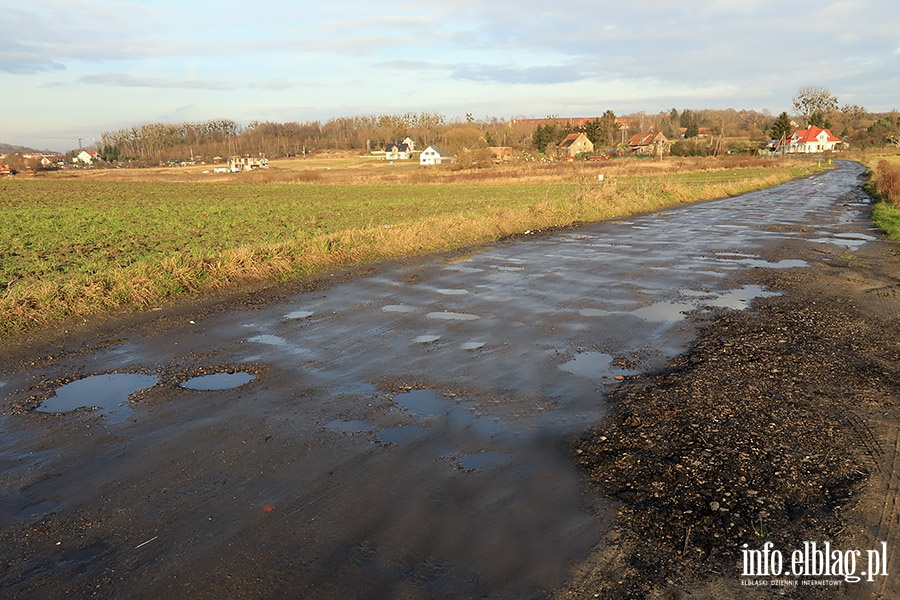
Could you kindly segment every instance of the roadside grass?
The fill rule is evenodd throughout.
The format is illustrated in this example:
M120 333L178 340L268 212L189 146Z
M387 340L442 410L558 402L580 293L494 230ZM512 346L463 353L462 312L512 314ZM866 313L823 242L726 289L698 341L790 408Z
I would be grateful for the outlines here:
M534 230L571 225L657 210L671 205L734 195L774 185L813 172L808 164L767 162L762 166L710 168L710 162L681 172L655 164L643 169L630 165L560 165L495 169L449 174L448 170L409 169L394 183L328 183L290 180L297 184L191 181L119 181L97 177L0 179L0 335L8 336L71 318L125 308L152 307L239 283L289 279L348 265L463 248ZM600 181L596 175L601 171L612 174ZM294 175L310 170L284 169Z
M865 187L867 192L877 201L873 207L872 219L876 226L887 234L892 241L900 244L900 155L895 151L883 151L868 154L860 160L870 169L870 177Z

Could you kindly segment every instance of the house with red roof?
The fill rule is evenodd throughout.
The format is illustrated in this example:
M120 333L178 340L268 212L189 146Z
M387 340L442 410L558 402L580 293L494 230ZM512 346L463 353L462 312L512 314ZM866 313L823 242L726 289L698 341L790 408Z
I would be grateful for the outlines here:
M789 137L784 140L779 142L776 148L781 149L787 153L819 153L829 151L833 151L842 147L842 140L833 135L829 129L820 128L814 125L810 125L805 129L796 131Z
M634 134L628 142L628 145L634 155L657 156L661 157L669 154L671 149L671 143L665 135L661 132L650 131Z

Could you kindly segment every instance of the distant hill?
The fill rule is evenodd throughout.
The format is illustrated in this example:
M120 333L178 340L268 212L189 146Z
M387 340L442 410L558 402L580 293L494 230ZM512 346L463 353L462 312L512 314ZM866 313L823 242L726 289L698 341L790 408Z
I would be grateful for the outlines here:
M53 152L48 150L38 150L27 147L14 145L0 142L0 154L29 153L44 153L53 154Z

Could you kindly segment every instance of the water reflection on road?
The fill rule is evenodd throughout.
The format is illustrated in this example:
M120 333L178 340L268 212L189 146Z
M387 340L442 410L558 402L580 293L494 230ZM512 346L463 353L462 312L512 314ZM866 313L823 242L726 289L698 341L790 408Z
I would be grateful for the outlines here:
M130 427L134 450L116 450L120 462L142 451L140 440L165 431L167 444L194 443L200 427L217 427L227 439L234 424L259 419L279 429L270 435L291 444L292 473L344 473L331 477L285 477L283 473L245 475L242 486L264 489L289 507L290 520L268 539L278 560L317 567L290 570L291 585L307 590L329 581L328 590L352 595L374 582L396 592L408 586L422 594L524 596L560 582L571 562L584 556L598 536L597 524L583 511L576 472L558 449L560 437L577 433L606 414L605 392L626 377L663 367L695 334L692 311L743 309L775 292L738 280L746 270L803 268L807 263L790 257L767 260L770 249L787 241L842 245L850 251L869 240L860 206L867 201L857 185L862 168L848 163L831 172L752 194L502 244L456 260L430 258L381 267L377 273L259 308L215 315L161 336L134 337L115 348L101 347L85 358L39 372L5 375L3 392L22 388L28 378L49 376L54 368L144 372L183 362L259 366L259 376L240 385L192 403L189 389L136 409L137 421L107 427ZM168 536L181 561L215 561L226 549L185 532L180 539L177 521ZM233 506L236 536L245 547L258 543L257 522L240 520L241 507ZM28 502L56 501L69 484L59 478ZM106 480L103 464L95 474L101 491ZM118 576L128 581L128 566L119 564ZM292 560L278 554L277 548L292 548ZM143 396L165 393L158 384ZM424 566L439 564L417 579ZM366 560L353 560L364 547ZM182 423L197 418L193 430ZM84 483L73 474L71 486Z

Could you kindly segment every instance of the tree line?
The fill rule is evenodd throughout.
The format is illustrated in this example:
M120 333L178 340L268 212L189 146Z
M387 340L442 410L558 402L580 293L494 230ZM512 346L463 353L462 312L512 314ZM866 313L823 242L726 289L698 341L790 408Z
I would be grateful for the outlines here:
M877 114L855 105L842 105L826 88L802 87L793 101L793 117L786 112L773 116L767 111L724 109L712 110L672 109L654 114L635 113L618 117L611 109L574 127L571 120L551 116L537 122L531 120L487 118L477 119L470 114L463 119L452 119L435 112L370 115L331 118L326 121L292 122L252 122L245 126L227 118L176 124L153 123L103 133L99 146L101 157L108 161L124 161L150 165L168 161L202 160L210 161L215 157L263 154L271 158L298 156L321 150L346 150L370 152L410 137L422 148L433 144L454 152L500 145L524 152L550 153L569 133L584 132L598 150L622 148L633 134L649 131L661 131L673 142L673 154L707 153L716 139L716 151L720 151L719 142L726 140L730 148L752 152L772 139L776 140L810 124L826 127L855 148L889 144L900 145L900 111Z

